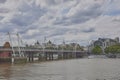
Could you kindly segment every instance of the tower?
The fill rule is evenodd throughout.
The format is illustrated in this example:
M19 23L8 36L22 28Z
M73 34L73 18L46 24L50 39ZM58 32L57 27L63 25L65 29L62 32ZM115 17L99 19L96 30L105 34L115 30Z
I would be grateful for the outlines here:
M119 42L119 37L116 37L115 40L118 44Z

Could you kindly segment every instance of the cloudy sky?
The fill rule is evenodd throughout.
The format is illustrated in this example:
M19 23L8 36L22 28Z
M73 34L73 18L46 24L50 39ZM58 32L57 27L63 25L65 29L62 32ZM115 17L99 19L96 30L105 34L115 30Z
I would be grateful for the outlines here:
M65 39L66 43L72 42L76 42L82 45L86 45L92 40L94 40L100 37L105 38L105 37L110 38L120 37L120 0L0 0L0 42L1 46L5 41L8 41L8 37L7 32L10 32L15 37L15 33L19 33L21 38L26 43L32 44L36 41L42 42L44 41L44 37L46 37L46 40L51 40L55 42L56 43L62 43L63 39L64 41Z

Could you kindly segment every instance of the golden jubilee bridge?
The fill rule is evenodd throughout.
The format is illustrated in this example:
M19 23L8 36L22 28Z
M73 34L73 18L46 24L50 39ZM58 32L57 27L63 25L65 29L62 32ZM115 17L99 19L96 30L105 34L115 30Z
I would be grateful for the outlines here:
M19 47L21 48L16 47L10 48L5 48L1 47L0 50L0 58L1 62L3 58L4 59L10 58L10 60L13 59L19 59L26 58L28 62L32 62L38 60L36 61L48 60L46 61L50 60L54 60L67 59L77 58L81 58L87 55L87 52L86 51L74 50L57 50L53 49L55 50L51 49L45 49L33 48ZM14 62L13 60L12 62Z

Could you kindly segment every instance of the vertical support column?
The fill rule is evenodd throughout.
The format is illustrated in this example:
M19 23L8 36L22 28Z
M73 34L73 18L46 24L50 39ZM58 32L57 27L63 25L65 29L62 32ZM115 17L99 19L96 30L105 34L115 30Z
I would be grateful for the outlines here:
M63 59L65 59L65 53L63 53Z
M31 63L32 61L32 54L33 53L29 52L30 55L29 60Z
M73 58L76 58L76 52L73 52Z
M58 60L62 59L62 53L58 52L57 55L58 53Z
M72 52L70 52L69 57L71 60L72 58Z
M75 58L79 57L78 56L77 52L75 52Z
M68 59L68 53L66 51L66 59Z
M38 58L39 62L41 59L42 58L40 53L39 52Z
M65 59L65 53L63 53L63 59Z
M31 61L30 58L30 52L28 52L28 61L30 62Z
M33 57L34 59L34 54L33 53L29 51L28 56L28 60L29 62L33 62L34 61Z
M47 59L49 62L49 53L47 53Z
M52 57L52 60L54 60L53 53L50 55L52 55L51 59Z
M31 53L31 60L33 63L34 59L34 55L35 54Z
M69 54L67 52L66 54L66 59L68 59L69 58Z
M49 53L49 60L51 60L51 53Z
M47 52L45 53L44 51L45 57L46 62L48 57Z
M64 59L64 52L60 54L62 54L62 57L60 58Z
M67 53L65 53L65 59L67 59Z
M50 53L49 56L49 60L53 60L53 53Z

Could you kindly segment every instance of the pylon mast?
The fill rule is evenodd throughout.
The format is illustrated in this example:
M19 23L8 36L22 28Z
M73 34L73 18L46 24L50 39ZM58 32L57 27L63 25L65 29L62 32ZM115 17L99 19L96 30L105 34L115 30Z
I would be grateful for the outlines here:
M13 46L11 36L9 32L8 33L8 34L11 46L13 54L12 52L12 63L14 63L15 52Z
M18 39L18 44L19 54L20 58L21 56L20 44L20 38L18 33L16 34Z

